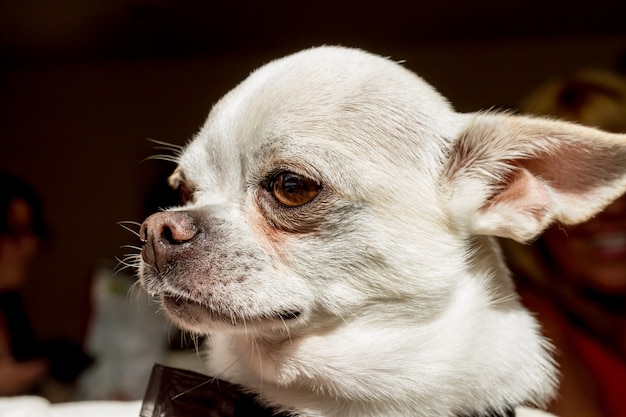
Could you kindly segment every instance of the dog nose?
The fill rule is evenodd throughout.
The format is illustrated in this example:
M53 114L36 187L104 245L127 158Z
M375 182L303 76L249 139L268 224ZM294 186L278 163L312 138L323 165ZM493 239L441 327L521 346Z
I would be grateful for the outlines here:
M188 213L184 211L174 211L172 212L162 212L156 213L148 217L143 223L140 229L140 238L143 243L141 254L144 261L158 270L161 270L170 261L180 248L182 244L191 240L197 235L199 230L192 216Z

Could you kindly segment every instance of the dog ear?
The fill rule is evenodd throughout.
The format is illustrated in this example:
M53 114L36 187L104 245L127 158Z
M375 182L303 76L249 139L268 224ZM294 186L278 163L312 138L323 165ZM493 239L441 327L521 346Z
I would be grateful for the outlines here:
M444 175L456 221L470 233L477 235L492 235L526 241L535 237L555 220L567 225L585 221L626 191L626 135L613 134L567 122L503 114L476 114L471 116L454 145Z

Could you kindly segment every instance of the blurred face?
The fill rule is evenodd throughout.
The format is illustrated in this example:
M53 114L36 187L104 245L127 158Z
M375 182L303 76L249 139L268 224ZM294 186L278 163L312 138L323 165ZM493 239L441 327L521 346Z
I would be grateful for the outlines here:
M545 232L545 241L558 267L564 273L564 277L574 284L600 292L612 294L626 294L626 196L622 196L594 218L581 225L565 228L554 227Z
M26 277L32 259L38 251L40 239L32 230L33 218L32 209L26 201L20 198L16 198L10 202L8 213L8 222L12 231L10 234L0 235L0 289L15 289L20 287L23 283Z

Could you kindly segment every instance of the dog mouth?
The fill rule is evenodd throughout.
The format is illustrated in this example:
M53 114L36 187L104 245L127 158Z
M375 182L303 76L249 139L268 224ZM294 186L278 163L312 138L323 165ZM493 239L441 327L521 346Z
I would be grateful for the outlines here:
M200 324L222 323L233 327L242 326L249 326L255 324L266 324L274 322L284 323L288 321L294 320L301 316L300 310L280 310L272 312L257 314L251 314L248 312L225 308L221 306L212 305L198 302L189 298L177 295L169 294L163 294L161 297L163 306L166 312L176 321L187 327L196 327Z

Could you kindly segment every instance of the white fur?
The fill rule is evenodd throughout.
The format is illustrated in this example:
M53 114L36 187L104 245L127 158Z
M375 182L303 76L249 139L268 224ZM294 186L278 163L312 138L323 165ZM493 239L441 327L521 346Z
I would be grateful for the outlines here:
M626 143L623 137L561 122L491 113L456 114L444 98L414 74L388 59L346 48L324 47L304 51L263 66L216 104L203 128L182 154L171 183L188 191L192 199L184 206L156 215L144 224L147 241L157 249L164 239L150 237L181 212L191 214L200 225L197 237L180 242L165 272L146 262L141 267L142 283L150 293L179 298L180 306L164 305L172 320L188 330L209 334L208 373L248 388L270 404L303 417L450 416L501 410L511 406L545 404L553 395L556 371L535 320L520 304L493 236L530 240L553 221L580 222L592 215L626 189ZM323 189L314 200L293 210L280 205L261 184L276 171L290 171L318 181ZM276 313L298 311L298 318L282 319Z

